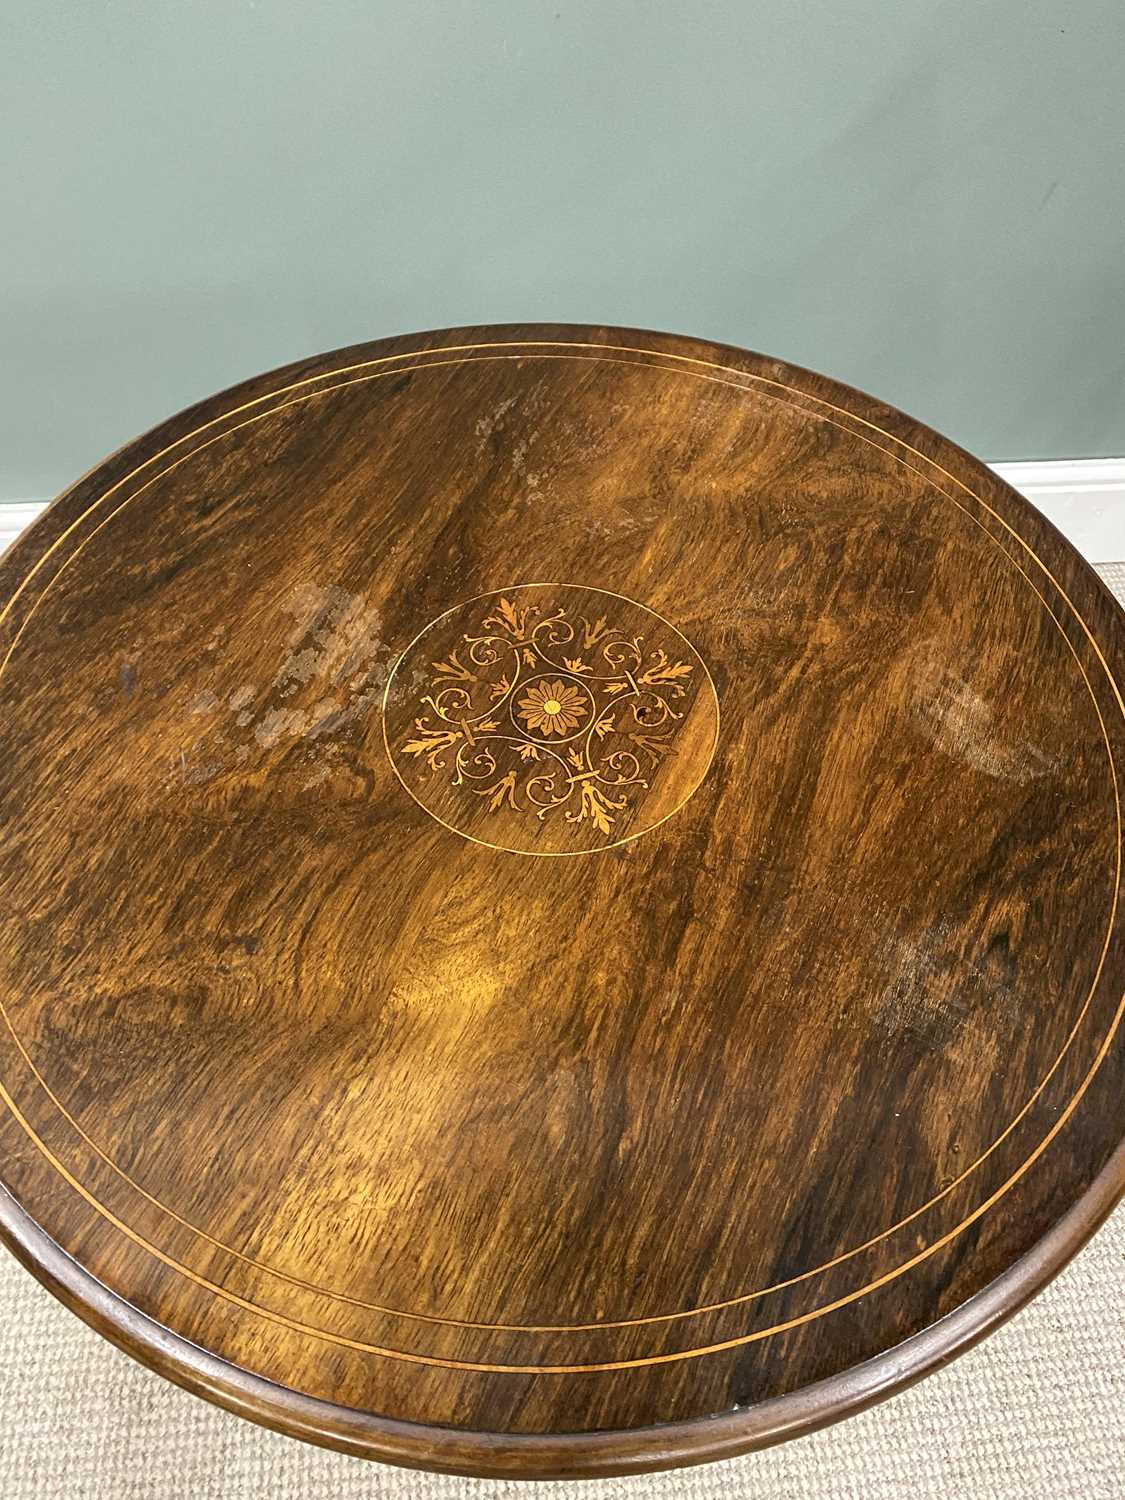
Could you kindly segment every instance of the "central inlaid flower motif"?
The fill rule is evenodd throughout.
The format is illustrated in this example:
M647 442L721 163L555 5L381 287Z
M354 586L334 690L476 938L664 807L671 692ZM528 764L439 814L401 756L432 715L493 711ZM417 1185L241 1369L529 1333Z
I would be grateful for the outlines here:
M527 695L518 701L519 717L525 721L530 731L537 731L547 735L568 733L577 728L588 711L579 690L572 685L559 680L551 680L527 687Z

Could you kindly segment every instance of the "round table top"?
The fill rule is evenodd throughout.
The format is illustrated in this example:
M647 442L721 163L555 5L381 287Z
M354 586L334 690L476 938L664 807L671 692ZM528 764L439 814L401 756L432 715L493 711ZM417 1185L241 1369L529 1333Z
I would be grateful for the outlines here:
M819 376L725 346L632 330L538 325L461 329L371 343L299 363L205 401L118 452L59 498L3 560L0 623L0 1228L39 1278L110 1338L173 1379L260 1422L353 1452L454 1472L539 1475L626 1472L727 1455L818 1426L890 1392L968 1345L1038 1289L1105 1217L1124 1184L1119 765L1125 765L1125 634L1117 605L1067 541L982 464L901 413Z

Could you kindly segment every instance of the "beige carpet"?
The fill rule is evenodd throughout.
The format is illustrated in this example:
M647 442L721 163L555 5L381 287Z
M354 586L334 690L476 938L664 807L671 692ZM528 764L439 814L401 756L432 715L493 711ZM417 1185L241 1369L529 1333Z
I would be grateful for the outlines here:
M490 1500L503 1496L605 1500L750 1500L976 1500L976 1496L1010 1500L1123 1500L1125 1486L1125 1209L1121 1209L1055 1283L1010 1324L952 1366L878 1408L812 1437L741 1459L660 1476L581 1483L478 1481L422 1475L343 1457L265 1432L197 1400L129 1361L58 1305L12 1258L0 1251L0 1500L353 1500L360 1496L413 1500ZM1100 570L1125 603L1125 565L1110 565Z
M0 1498L8 1500L356 1500L364 1496L400 1500L483 1500L515 1496L609 1500L750 1500L1033 1500L1123 1500L1125 1485L1125 1207L1046 1291L1010 1323L954 1364L883 1405L810 1437L736 1460L663 1475L577 1483L478 1481L418 1474L348 1458L267 1432L198 1400L130 1361L54 1301L11 1257L0 1251Z

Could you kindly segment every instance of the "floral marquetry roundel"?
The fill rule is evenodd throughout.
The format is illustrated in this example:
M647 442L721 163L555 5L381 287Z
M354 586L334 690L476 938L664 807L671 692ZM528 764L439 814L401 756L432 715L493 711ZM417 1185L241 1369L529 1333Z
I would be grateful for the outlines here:
M553 855L593 852L653 829L684 805L705 775L716 745L719 717L715 688L700 655L679 631L643 605L600 590L566 585L522 585L473 599L446 612L419 634L398 659L387 688L384 725L388 755L407 792L438 821L465 837L504 851Z

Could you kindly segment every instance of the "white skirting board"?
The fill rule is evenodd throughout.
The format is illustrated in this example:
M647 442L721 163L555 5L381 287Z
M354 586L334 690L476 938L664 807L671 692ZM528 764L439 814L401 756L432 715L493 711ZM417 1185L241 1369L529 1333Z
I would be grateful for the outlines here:
M1090 562L1099 563L1125 559L1125 457L1031 462L995 463L991 467L1046 515Z
M1063 532L1089 561L1098 563L1125 559L1125 457L1109 458L996 463L991 467L1041 510ZM0 550L6 547L44 506L42 501L23 500L0 504Z

